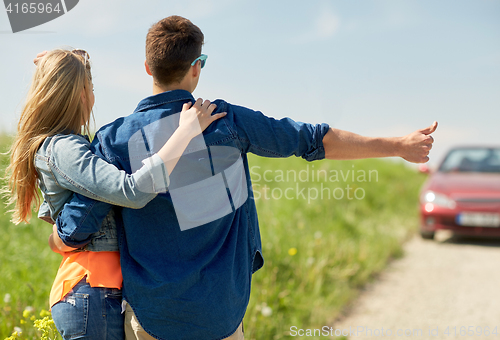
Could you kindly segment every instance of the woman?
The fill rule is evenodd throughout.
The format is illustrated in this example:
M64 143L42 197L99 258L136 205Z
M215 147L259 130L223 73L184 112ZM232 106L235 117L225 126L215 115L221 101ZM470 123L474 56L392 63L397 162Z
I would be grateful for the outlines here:
M188 143L215 120L223 117L225 113L211 115L216 106L200 99L190 109L190 103L184 104L179 121L179 126L158 153L144 160L141 168L131 175L119 170L90 152L88 139L76 133L82 130L88 134L90 117L94 102L93 87L88 53L82 50L52 50L39 60L19 123L17 136L11 148L11 162L7 170L9 177L10 203L14 204L13 223L29 221L32 206L39 207L41 199L38 195L37 184L40 188L44 199L39 216L52 223L74 192L99 200L131 208L141 208L168 186L168 177ZM64 339L123 339L123 318L121 314L121 274L114 218L112 212L104 221L100 231L94 235L85 248L76 250L65 246L59 238L56 228L48 240L52 248L62 250L63 258L51 291L50 303L55 324ZM168 175L158 177L158 173Z

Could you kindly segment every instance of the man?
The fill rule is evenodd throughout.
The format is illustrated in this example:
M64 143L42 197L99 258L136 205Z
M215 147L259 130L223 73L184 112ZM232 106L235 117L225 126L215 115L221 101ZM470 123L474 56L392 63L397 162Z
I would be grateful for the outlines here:
M398 156L415 163L426 162L433 142L431 135L438 123L400 138L370 138L331 128L325 124L313 125L295 122L289 119L275 120L255 111L218 100L216 112L227 112L226 116L208 127L200 138L190 144L171 173L168 191L160 194L141 210L123 208L118 216L122 273L124 278L123 295L127 302L126 321L127 338L152 339L243 339L242 321L248 304L252 274L263 266L259 228L248 168L247 153L270 157L300 156L309 161L320 159L351 159ZM155 140L156 131L170 131L175 128L176 120L183 104L194 99L191 94L196 87L207 57L201 54L204 37L200 29L188 20L177 16L170 16L153 25L147 34L145 71L153 77L153 95L142 100L133 114L105 126L97 133L93 143L93 151L107 161L130 173L164 141ZM69 246L83 245L112 207L75 194L74 199L66 206L57 222L60 237Z

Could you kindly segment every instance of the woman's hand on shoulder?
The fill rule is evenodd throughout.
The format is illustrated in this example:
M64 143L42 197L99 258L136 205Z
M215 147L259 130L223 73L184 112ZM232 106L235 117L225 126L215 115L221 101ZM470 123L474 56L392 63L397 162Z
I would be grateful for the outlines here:
M217 105L212 103L208 100L202 101L204 99L198 98L196 102L191 107L191 102L185 103L183 106L182 111L180 116L179 127L185 128L190 130L195 136L199 134L205 130L211 123L223 117L227 114L226 112L218 113L212 115L213 111L216 109Z

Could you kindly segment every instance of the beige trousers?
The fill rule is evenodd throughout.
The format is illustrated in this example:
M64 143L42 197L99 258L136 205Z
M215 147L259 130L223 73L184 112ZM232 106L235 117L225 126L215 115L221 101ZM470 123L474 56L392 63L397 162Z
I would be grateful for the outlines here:
M125 312L125 340L156 340L146 332L139 323L136 317L134 312L127 302ZM222 340L244 340L243 327L242 322L234 334Z

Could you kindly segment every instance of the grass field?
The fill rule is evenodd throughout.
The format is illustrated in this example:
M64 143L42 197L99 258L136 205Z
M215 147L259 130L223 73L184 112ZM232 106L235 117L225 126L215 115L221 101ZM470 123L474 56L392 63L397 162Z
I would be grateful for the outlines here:
M47 240L51 230L51 226L45 222L33 218L30 224L13 225L10 221L11 217L5 205L5 199L1 199L0 211L0 259L1 272L0 281L0 339L10 336L16 326L21 328L26 339L32 339L36 334L32 326L31 316L38 318L43 310L48 310L48 294L61 258L58 254L52 252L48 246ZM4 178L4 170L8 163L8 157L1 155L0 160L0 175ZM7 152L9 142L7 138L0 137L0 152ZM2 186L6 183L2 181Z
M400 163L379 160L306 162L300 159L268 159L249 157L260 224L265 266L254 275L250 305L245 318L245 339L276 339L289 338L292 325L298 329L317 328L330 324L339 314L344 306L355 298L360 287L372 279L382 270L389 260L402 255L401 245L417 228L417 193L424 179L422 175ZM34 314L38 318L41 311L48 308L48 294L60 260L60 255L51 252L46 242L52 226L33 218L31 224L15 226L9 222L10 217L4 204L0 208L0 263L1 267L0 286L0 339L8 337L16 326L23 329L23 338L30 339L39 337L31 325L30 316ZM4 137L0 142L0 151L6 151L8 142ZM3 155L0 160L2 172L7 164L7 158Z

